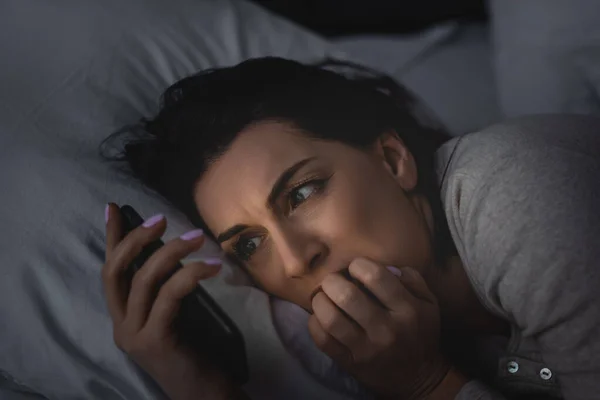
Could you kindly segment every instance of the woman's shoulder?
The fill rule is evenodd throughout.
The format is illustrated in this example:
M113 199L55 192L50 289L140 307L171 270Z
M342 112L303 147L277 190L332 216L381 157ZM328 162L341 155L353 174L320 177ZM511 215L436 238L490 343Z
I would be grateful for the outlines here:
M600 214L596 212L600 196L600 118L578 116L537 116L516 119L452 140L439 154L446 160L442 174L442 201L451 233L462 260L476 290L492 309L505 315L515 312L532 288L544 289L563 281L566 274L578 274L574 282L596 273L599 246L590 244L600 238ZM513 314L511 318L525 324L524 313L519 317ZM536 305L545 303L532 301Z
M549 149L558 148L566 150L565 157L569 154L600 157L600 117L577 115L537 115L511 119L476 132L471 133L452 139L440 148L437 153L438 173L441 182L454 178L469 179L476 181L501 162L520 162L525 168L530 160L537 159L531 155L545 154Z
M472 285L482 301L489 309L510 321L524 337L535 338L542 352L544 365L558 377L565 397L582 398L581 394L598 393L600 378L600 358L593 356L600 353L600 239L600 215L598 208L600 197L600 118L579 116L537 116L512 120L451 141L440 151L446 161L443 170L442 198L450 230Z

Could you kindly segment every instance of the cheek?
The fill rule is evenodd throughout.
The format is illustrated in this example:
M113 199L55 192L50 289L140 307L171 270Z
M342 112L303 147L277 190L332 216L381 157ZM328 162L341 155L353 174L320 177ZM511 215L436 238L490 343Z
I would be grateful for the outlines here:
M353 238L358 239L363 231L370 225L369 209L373 200L369 193L371 189L368 180L361 176L360 171L351 170L337 171L325 193L316 206L311 208L307 219L317 226L319 231L333 244L339 244L341 238L349 239Z
M363 207L360 200L353 196L349 191L344 188L338 188L337 190L333 190L321 199L318 204L308 212L302 218L315 228L311 229L310 225L308 229L319 233L323 240L330 244L334 244L342 238L347 238L358 233L364 224L364 217L361 211Z
M409 266L420 270L428 266L432 261L433 255L431 237L425 221L421 215L417 212L413 205L407 197L403 197L397 206L382 220L382 224L386 227L385 231L392 232L386 237L381 238L388 248L391 260L400 266Z
M340 177L331 194L324 202L324 206L320 208L319 221L323 230L328 232L333 244L337 246L343 245L349 249L366 251L366 247L371 247L380 240L381 235L386 234L386 227L384 223L387 219L393 204L390 200L390 192L379 182L357 172L356 174ZM359 254L364 257L369 254Z
M348 181L348 187L339 190L345 194L343 198L331 206L330 213L335 216L339 229L337 233L339 238L344 237L348 251L357 256L363 256L378 260L412 266L416 268L428 265L431 259L431 243L428 229L423 219L404 192L392 181L379 180L375 177L366 177L359 182L355 181Z

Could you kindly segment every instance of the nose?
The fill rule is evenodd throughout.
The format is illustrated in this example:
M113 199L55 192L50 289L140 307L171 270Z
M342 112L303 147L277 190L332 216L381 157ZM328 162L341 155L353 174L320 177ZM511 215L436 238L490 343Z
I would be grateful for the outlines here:
M271 233L271 238L279 254L286 276L290 278L297 278L305 276L309 274L323 264L327 258L328 248L322 240L316 234L309 232L305 232L293 227L282 227Z

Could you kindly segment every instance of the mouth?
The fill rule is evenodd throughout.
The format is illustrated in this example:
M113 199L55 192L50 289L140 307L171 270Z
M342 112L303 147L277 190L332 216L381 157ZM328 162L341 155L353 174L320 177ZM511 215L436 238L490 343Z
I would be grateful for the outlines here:
M349 281L356 283L357 281L350 275L349 268L348 266L344 266L337 271L334 271L334 273L338 273L343 276L343 277ZM310 299L311 304L313 299L320 291L321 293L322 289L321 285L319 285L311 292Z
M379 299L368 289L364 285L364 284L350 274L348 266L336 272L347 280L352 283L356 285L361 291L367 295L367 297L379 305L383 306ZM311 305L314 298L318 293L323 291L323 290L320 284L310 295L310 301ZM312 308L309 312L312 314Z

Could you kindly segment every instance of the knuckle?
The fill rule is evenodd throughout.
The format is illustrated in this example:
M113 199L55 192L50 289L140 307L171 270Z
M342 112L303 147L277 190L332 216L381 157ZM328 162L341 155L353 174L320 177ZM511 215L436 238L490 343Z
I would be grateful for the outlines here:
M118 348L127 353L129 353L129 352L131 341L122 329L116 328L114 329L113 330L113 338L114 342Z
M372 353L370 350L366 349L358 349L352 352L352 361L354 365L368 364L373 357L372 358Z
M188 249L182 249L180 244L173 242L177 239L173 239L172 241L166 244L161 248L153 254L149 260L153 263L160 264L162 269L174 270L178 262L189 253Z
M328 336L322 335L324 336L320 336L314 339L315 343L319 349L324 350L331 344L331 340L329 336Z
M365 284L375 284L381 281L383 277L382 269L378 268L369 268L364 274L364 278Z
M410 325L414 324L418 319L418 314L417 310L413 307L409 306L405 306L401 311L400 316L401 322L405 324Z
M161 303L156 305L164 304L165 301L168 302L172 301L174 299L178 299L183 296L179 294L183 291L180 276L177 274L170 278L168 282L162 286L159 290L157 299L157 303L159 302Z
M117 258L121 257L125 254L134 251L144 245L144 242L140 239L143 239L133 231L124 236L120 243L116 246L114 253L114 257Z
M172 239L163 246L162 250L164 250L163 256L169 259L179 259L191 252L190 246L190 242L185 241L178 239Z
M110 262L106 262L102 268L101 273L102 278L105 282L110 280L115 277L116 273L116 269L114 268Z
M134 358L140 358L143 356L147 356L149 351L148 352L148 347L146 343L140 340L135 340L137 341L132 341L132 342L129 347L125 350L127 354L128 354Z
M378 329L371 339L377 345L385 348L389 347L394 344L396 338L396 334L391 328L387 326L383 326Z
M151 337L147 337L144 335L138 335L135 340L131 340L128 348L126 352L135 358L139 359L148 358L152 358L157 352L157 342L153 341Z
M186 263L183 268L177 271L176 275L180 276L183 281L187 283L192 283L195 285L206 272L206 266L200 262L192 262L190 263Z
M124 237L123 242L125 243L129 242L143 245L152 240L155 233L151 230L146 229L140 226L130 232Z
M141 333L137 334L133 334L124 327L118 327L113 330L113 339L117 347L122 351L134 358L138 359L150 357L155 353L156 343L152 338Z
M147 271L151 270L147 268L141 268L134 276L132 282L132 288L143 288L155 285L154 284L154 278L152 274Z
M340 290L337 296L337 301L340 306L342 306L350 304L354 299L356 295L356 290L353 286L349 286Z
M141 252L143 248L149 244L158 237L155 232L149 232L138 227L134 230L125 236L117 248L116 254L120 257L123 255L132 253L137 255Z
M363 273L370 270L375 269L378 267L374 262L368 259L359 257L355 259L351 262L349 266L350 270L352 270L356 272L362 271Z
M338 324L338 319L337 315L333 314L334 315L328 315L324 316L322 321L321 322L322 325L325 330L330 331L336 328Z

